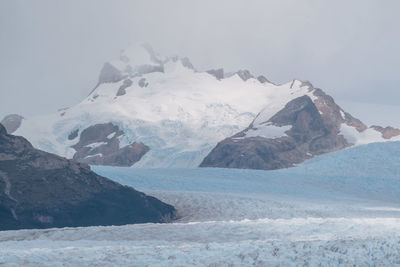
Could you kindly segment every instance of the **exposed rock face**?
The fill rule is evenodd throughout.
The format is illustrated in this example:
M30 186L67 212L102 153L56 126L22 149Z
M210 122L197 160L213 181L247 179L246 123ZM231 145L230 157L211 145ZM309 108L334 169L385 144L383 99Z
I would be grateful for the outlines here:
M141 47L148 55L150 57L151 63L147 63L136 65L131 63L131 58L124 53L120 54L120 59L124 64L124 66L119 68L112 64L108 62L104 64L101 70L97 84L90 94L94 92L100 84L107 83L115 83L129 77L131 78L149 73L156 72L163 72L164 68L163 66L164 62L160 59L159 59L151 46L147 44L142 44ZM120 96L125 94L125 89L133 84L130 79L126 79L123 84L118 91L116 96ZM189 66L193 67L188 59L183 59L182 61Z
M257 77L257 80L262 83L271 83L265 76L261 75Z
M147 78L142 78L138 81L138 85L143 88L143 87L147 87L149 84L146 79Z
M128 79L126 79L120 87L116 95L117 96L121 96L126 94L126 90L125 89L129 87L133 84L132 80Z
M104 64L99 76L99 80L98 82L99 84L104 83L108 83L117 82L123 79L124 77L120 70L119 70L115 67L109 63L108 62Z
M308 86L311 89L313 89L313 93L316 98L314 102L322 117L325 123L329 126L331 130L340 131L340 124L344 123L357 129L357 131L361 132L367 129L367 126L360 121L349 114L349 113L345 112L337 105L332 97L324 93L321 89L315 88L308 82L303 82L304 86Z
M93 88L89 95L96 90L96 89L100 84L107 83L113 83L118 82L125 78L126 76L121 71L111 64L107 62L106 62L101 69L97 85Z
M257 135L247 137L247 134L258 129L251 125L245 130L235 135L220 142L204 160L200 166L203 167L221 167L240 168L263 169L276 169L289 167L301 162L315 155L337 150L350 146L342 135L338 135L340 124L334 122L341 119L337 116L327 117L323 118L316 106L309 96L304 95L291 101L280 111L267 121L262 123L267 129L272 130L286 126L290 128L283 133L275 138L268 138ZM327 107L326 111L335 112Z
M224 79L224 69L220 68L221 69L214 69L206 71L208 73L215 77L215 78L219 80Z
M177 56L165 58L161 58L153 49L149 44L142 44L134 48L125 50L122 51L118 62L106 62L103 66L99 76L98 82L89 95L91 95L102 83L116 83L122 80L125 80L117 92L116 96L121 96L126 94L125 89L132 85L132 79L136 77L140 77L146 74L157 72L163 73L165 71L164 66L169 61L175 62L180 61L183 66L196 71L193 65L187 57L181 58ZM134 57L137 56L143 60L143 57L147 58L143 62L137 61L138 59ZM149 83L142 83L138 85L145 88ZM95 99L97 95L93 95L93 99ZM137 54L140 49L141 53Z
M393 137L400 135L400 129L394 128L389 126L384 128L380 126L372 126L370 127L382 133L383 138L387 139L391 139Z
M1 122L1 123L5 128L7 132L7 133L11 134L15 132L21 125L23 119L25 119L21 116L16 114L12 114L5 116Z
M65 159L56 155L34 149L30 143L24 138L7 134L5 128L0 124L0 230L31 228L69 227L103 225L117 225L152 222L167 222L173 218L175 211L173 207L126 186L121 185L98 175L91 171L88 165Z
M311 83L294 80L291 87L300 82L300 88L308 88L308 94L297 98L287 103L285 107L270 118L263 121L263 111L259 114L247 129L219 143L201 163L200 167L218 167L264 169L276 169L290 167L314 156L342 149L354 145L346 139L342 131L343 124L357 133L374 130L381 133L383 138L388 139L400 135L400 130L390 127L384 128L377 126L369 128L359 120L342 110L335 102L332 97L326 94L320 89L313 87Z
M78 138L79 129L77 129L73 131L68 135L68 140L74 140L77 136Z
M193 65L188 57L185 57L181 59L182 65L187 68L194 70L195 70L194 66Z
M97 124L87 128L81 132L79 142L72 147L77 151L74 155L73 159L77 161L89 164L96 165L121 166L131 166L142 158L141 157L149 151L149 147L148 147L142 143L133 143L120 148L120 138L123 136L124 132L120 130L118 126L116 126L111 123L107 123L105 124Z
M251 71L245 70L240 70L237 72L235 73L238 74L239 77L244 81L246 81L251 78L255 78L254 77L250 72Z

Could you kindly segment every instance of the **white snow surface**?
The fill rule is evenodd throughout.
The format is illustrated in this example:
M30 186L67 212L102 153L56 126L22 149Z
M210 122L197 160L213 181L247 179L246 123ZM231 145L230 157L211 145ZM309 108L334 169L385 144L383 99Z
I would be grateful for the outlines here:
M116 132L114 132L110 134L107 136L107 139L112 139L116 134Z
M92 149L92 150L103 145L107 144L107 142L94 142L96 143L92 143L85 146L88 147Z
M76 151L70 147L79 139L68 140L68 134L77 129L81 131L94 124L112 122L124 131L123 143L142 142L151 149L134 167L197 167L208 153L222 140L243 130L252 123L265 136L275 135L272 128L264 128L264 123L293 99L307 94L312 100L316 100L313 89L296 80L282 85L275 85L271 83L261 83L254 78L244 81L237 75L220 80L205 72L198 72L183 66L181 60L170 59L159 56L153 59L143 47L133 47L123 52L121 58L110 62L124 71L129 66L135 66L164 63L164 72L154 72L131 78L133 85L125 89L127 94L116 97L117 92L124 81L101 84L95 91L80 103L70 108L50 115L27 118L15 134L24 136L37 148L71 158ZM139 87L138 80L146 78L147 87Z
M342 134L349 143L356 145L366 144L376 142L396 141L400 141L400 136L396 136L390 139L385 139L383 138L381 133L376 130L372 128L368 128L365 130L361 132L357 131L357 129L343 123L341 126L339 135L340 134Z
M364 145L311 159L301 166L279 171L266 171L227 169L146 169L103 167L94 167L95 171L123 184L130 185L177 207L180 219L174 223L164 224L144 224L120 226L8 231L0 232L0 265L13 266L219 266L400 266L400 142L389 142Z
M98 154L90 155L86 156L85 159L88 158L99 157L103 157L103 154L101 153L96 153Z
M293 127L289 125L283 126L277 126L271 124L271 123L267 123L264 125L258 125L257 128L251 128L244 133L246 134L242 137L236 138L234 139L240 139L252 137L258 137L271 138L273 139L282 137L286 135L286 131L290 130Z

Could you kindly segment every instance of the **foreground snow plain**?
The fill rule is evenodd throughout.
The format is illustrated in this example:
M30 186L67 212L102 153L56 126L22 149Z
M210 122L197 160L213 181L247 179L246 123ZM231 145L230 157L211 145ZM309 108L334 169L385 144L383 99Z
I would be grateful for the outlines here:
M390 142L361 146L317 157L295 168L276 171L266 171L223 169L153 169L94 167L95 171L123 184L129 185L174 205L179 210L179 220L169 224L146 224L121 226L9 231L0 232L0 265L59 266L193 266L348 266L400 266L400 143Z

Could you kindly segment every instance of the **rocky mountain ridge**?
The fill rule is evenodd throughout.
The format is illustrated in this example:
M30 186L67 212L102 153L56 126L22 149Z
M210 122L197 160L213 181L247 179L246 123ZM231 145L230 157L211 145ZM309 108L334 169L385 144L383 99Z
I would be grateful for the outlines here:
M217 167L263 169L277 169L291 167L315 156L343 149L355 145L351 140L357 140L363 143L374 142L374 138L378 137L378 141L387 140L399 136L399 130L389 127L385 128L374 126L368 127L359 120L342 110L331 97L326 94L320 89L316 88L309 82L301 82L300 87L307 87L309 91L314 93L310 96L303 95L287 103L284 108L270 118L261 112L246 129L220 142L201 163L199 167ZM371 139L364 139L369 135ZM348 132L349 128L353 131Z
M68 227L103 225L119 225L136 223L159 222L167 222L173 219L175 215L175 209L171 206L135 190L131 187L123 186L106 178L102 177L91 171L88 165L70 160L45 152L35 149L25 138L7 134L5 129L0 123L0 230L35 228Z

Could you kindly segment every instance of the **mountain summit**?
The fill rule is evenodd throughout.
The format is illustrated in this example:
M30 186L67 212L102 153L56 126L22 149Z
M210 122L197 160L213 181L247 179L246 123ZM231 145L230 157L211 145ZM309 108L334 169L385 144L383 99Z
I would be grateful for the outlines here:
M45 116L25 118L15 134L25 136L38 148L90 164L120 166L151 167L188 167L209 166L270 169L291 166L313 156L359 144L399 139L399 130L376 126L369 128L339 107L332 98L308 82L295 80L279 85L271 83L266 77L254 75L246 69L227 73L222 69L198 71L188 59L175 56L167 57L159 55L148 45L138 45L122 51L120 57L104 64L96 86L82 102L70 108Z

